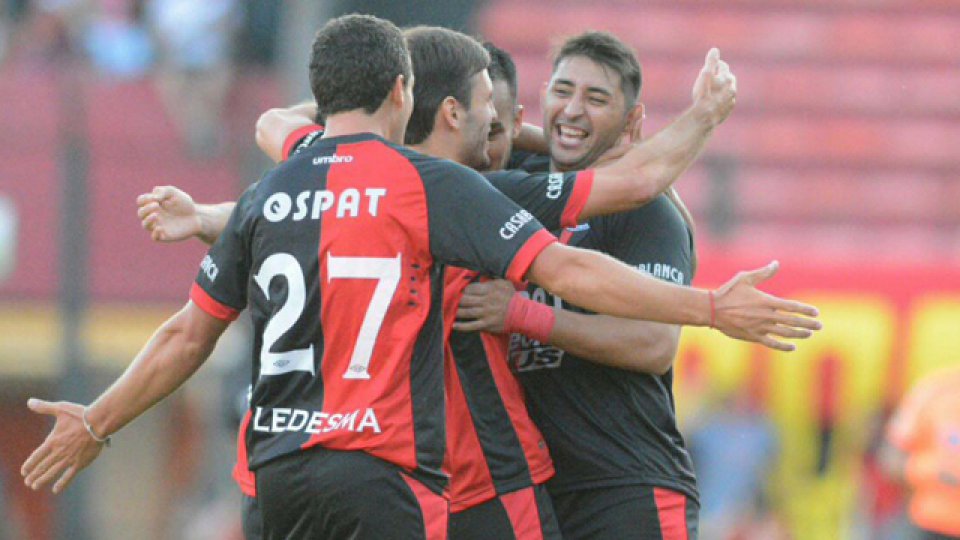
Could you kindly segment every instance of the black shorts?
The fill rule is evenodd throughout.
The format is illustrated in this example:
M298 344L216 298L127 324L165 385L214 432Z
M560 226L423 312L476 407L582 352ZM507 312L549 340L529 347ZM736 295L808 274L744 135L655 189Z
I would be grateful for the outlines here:
M624 486L618 487L588 489L554 495L553 501L564 540L591 539L642 540L696 540L698 533L699 506L694 500L680 492L649 486Z
M545 486L538 485L502 495L463 511L450 514L449 523L449 540L487 540L491 539L518 540L560 540L560 532L553 506Z
M263 540L262 518L256 498L242 493L242 505L241 510L242 526L242 530L245 540Z
M396 466L362 452L340 452L317 447L280 458L259 468L256 474L257 501L262 514L263 538L270 540L344 538L378 540L389 538L420 540L445 539L447 533L448 501Z

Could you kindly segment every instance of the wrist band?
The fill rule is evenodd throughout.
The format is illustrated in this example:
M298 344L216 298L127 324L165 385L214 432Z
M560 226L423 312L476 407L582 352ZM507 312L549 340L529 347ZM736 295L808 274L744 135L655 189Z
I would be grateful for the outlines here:
M100 437L93 429L87 418L87 408L84 408L81 416L83 424L88 433L94 441L105 446L110 447L111 443L111 436L104 437Z
M504 320L504 333L519 333L542 343L547 343L554 326L556 317L553 309L546 305L526 298L519 294L515 294L508 304L507 313Z
M710 312L710 317L709 328L716 328L715 294L713 290L708 291Z

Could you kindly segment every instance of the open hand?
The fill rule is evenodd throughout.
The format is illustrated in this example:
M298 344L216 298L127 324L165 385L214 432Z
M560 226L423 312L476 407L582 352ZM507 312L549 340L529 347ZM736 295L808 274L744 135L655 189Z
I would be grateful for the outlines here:
M820 315L815 307L795 301L781 299L758 290L756 286L775 275L779 267L778 262L773 262L762 268L747 272L740 272L731 280L715 291L715 327L728 336L738 339L760 343L772 349L783 351L792 351L796 348L794 344L778 340L778 338L799 339L809 338L815 330L819 330L822 326L820 322L812 318Z
M33 398L28 401L28 407L35 413L54 416L55 420L54 427L43 442L27 459L23 464L21 470L25 485L34 490L40 489L55 479L53 493L59 493L68 486L78 472L90 464L99 455L103 445L95 441L87 431L83 423L82 417L84 409L83 405L67 402L49 402Z

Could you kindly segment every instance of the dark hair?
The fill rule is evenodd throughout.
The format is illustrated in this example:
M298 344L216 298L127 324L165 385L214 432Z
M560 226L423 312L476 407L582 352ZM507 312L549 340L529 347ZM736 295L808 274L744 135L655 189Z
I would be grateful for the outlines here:
M515 64L510 54L504 50L499 48L492 43L488 41L483 43L484 47L490 55L491 61L488 68L491 79L495 82L502 81L506 83L512 99L516 102L518 93L518 89L517 74Z
M589 31L566 40L555 55L553 63L554 72L561 61L569 57L578 56L583 56L614 71L619 74L621 81L621 89L629 108L634 104L639 96L642 83L641 69L634 51L617 37L607 32Z
M416 83L414 87L414 107L405 135L405 144L420 144L430 135L433 129L437 112L443 100L449 96L469 108L471 97L471 78L489 66L491 57L477 40L462 33L440 27L418 26L404 31L413 64Z
M310 84L319 109L326 116L361 108L370 115L378 110L390 92L398 75L404 75L405 84L410 84L411 72L410 58L401 31L391 22L371 16L351 14L330 20L319 30L313 43L310 64Z

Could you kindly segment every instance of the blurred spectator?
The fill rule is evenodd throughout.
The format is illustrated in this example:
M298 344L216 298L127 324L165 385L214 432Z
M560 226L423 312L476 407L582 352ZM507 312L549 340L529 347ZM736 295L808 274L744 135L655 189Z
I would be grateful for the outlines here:
M92 63L100 72L115 77L127 79L142 77L150 68L153 61L153 48L148 31L143 23L143 2L139 0L101 0L98 7L83 35L84 48Z
M155 34L159 49L158 86L168 113L193 157L214 155L220 148L221 117L225 100L231 81L231 68L232 38L238 22L237 3L233 0L148 0L147 17Z
M764 496L764 483L777 457L777 439L773 425L754 403L749 393L745 392L716 402L701 411L701 416L695 419L690 438L690 447L696 470L701 497L701 536L708 539L727 540L738 538L760 538L771 539L783 537L780 527L768 514Z
M960 538L960 365L928 375L918 382L907 394L896 411L887 429L887 445L884 450L884 462L887 469L893 476L901 478L911 490L908 511L911 521L923 531L921 538L930 539Z

